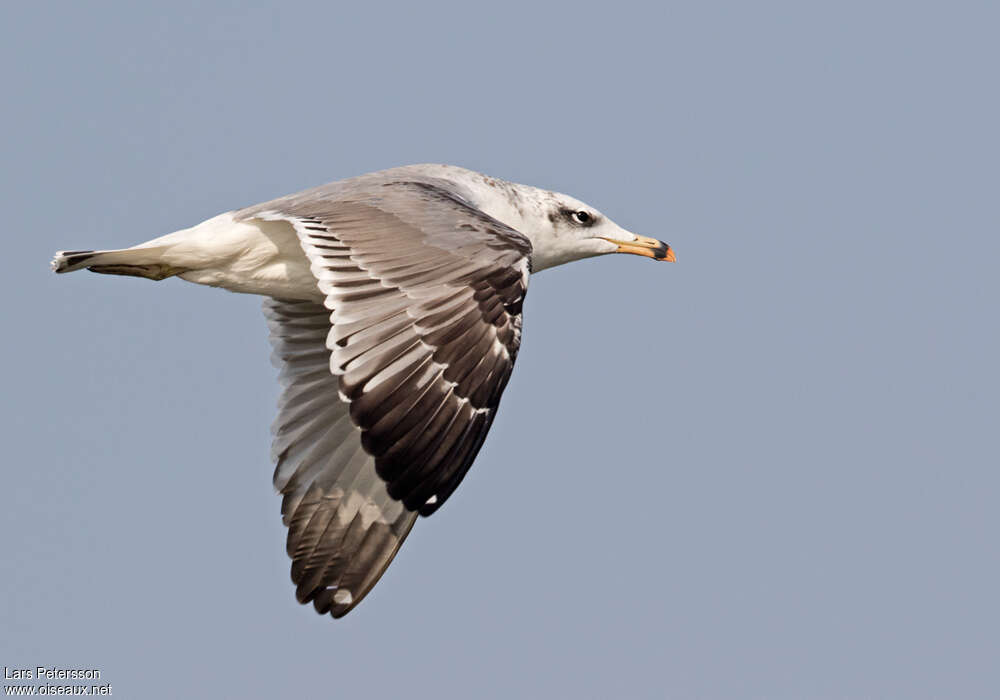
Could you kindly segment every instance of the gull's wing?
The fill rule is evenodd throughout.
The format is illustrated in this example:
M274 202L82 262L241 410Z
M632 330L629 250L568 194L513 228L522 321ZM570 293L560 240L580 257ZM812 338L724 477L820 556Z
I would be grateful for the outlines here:
M475 209L443 181L397 181L295 195L239 212L241 219L285 220L295 228L326 303L268 300L265 305L284 388L275 427L276 487L284 494L283 515L289 528L288 547L298 599L338 618L352 609L379 579L419 514L429 515L439 508L462 480L486 437L520 344L521 308L527 285L530 244L522 235Z
M325 345L330 330L329 311L314 302L265 299L264 309L270 328L275 362L283 389L275 422L272 455L277 463L273 484L283 496L282 517L288 529L287 551L293 562L291 572L299 602L313 601L316 611L339 617L351 610L377 582L417 518L387 494L384 482L376 476L373 458L362 448L360 431L351 422L347 404L338 398L338 380L330 371L330 354Z

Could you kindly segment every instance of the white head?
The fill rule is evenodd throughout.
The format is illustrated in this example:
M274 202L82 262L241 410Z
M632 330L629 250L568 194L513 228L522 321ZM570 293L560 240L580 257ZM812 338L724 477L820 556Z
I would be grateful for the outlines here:
M613 253L632 253L660 260L675 261L674 253L668 245L656 239L639 236L621 227L594 207L567 195L520 185L515 186L528 191L530 198L538 201L538 205L531 208L517 229L532 241L532 270L536 271L588 257Z
M659 260L674 261L674 253L667 244L655 239L639 236L620 227L596 209L570 196L529 186L512 183L453 166L429 166L443 169L439 174L462 185L478 208L528 237L532 244L532 272L588 257L613 253L632 253Z

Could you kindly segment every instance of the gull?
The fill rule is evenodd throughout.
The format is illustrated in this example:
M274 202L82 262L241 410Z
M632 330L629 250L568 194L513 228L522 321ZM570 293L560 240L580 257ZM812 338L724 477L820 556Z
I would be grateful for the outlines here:
M505 181L456 166L424 164L400 167L343 180L210 218L199 224L120 251L58 251L51 265L57 274L80 270L161 280L175 276L190 282L261 296L282 388L273 429L274 486L283 498L281 507L297 600L337 619L357 606L385 571L417 519L435 513L456 489L473 462L492 423L520 346L523 304L530 275L567 262L609 253L628 253L674 262L673 250L664 242L627 232L591 206L564 194Z

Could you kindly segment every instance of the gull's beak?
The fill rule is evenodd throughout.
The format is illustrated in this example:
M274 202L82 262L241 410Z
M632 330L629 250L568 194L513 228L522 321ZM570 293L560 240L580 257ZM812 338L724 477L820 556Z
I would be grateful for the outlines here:
M676 262L675 254L668 244L656 239L636 235L633 241L623 241L605 237L601 238L617 245L616 253L629 253L669 262Z

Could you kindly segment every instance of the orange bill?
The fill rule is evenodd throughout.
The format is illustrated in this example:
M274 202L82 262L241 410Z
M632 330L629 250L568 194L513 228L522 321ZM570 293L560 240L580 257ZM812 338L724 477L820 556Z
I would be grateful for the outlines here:
M604 239L619 246L616 252L634 254L652 258L656 260L661 260L669 262L676 262L675 254L669 245L656 239L637 235L635 241L622 241L609 238Z

